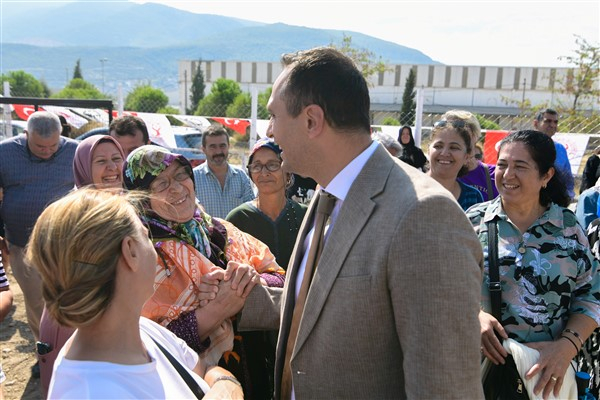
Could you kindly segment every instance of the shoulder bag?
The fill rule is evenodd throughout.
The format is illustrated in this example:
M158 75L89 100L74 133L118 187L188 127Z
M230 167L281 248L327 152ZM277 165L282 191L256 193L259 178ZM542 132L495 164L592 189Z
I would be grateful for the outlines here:
M505 364L494 365L489 359L485 358L482 365L482 380L485 398L487 400L529 400L528 394L522 379L520 376L513 358L510 353L505 360ZM495 220L487 222L488 232L488 253L489 275L489 287L492 310L492 314L500 323L502 322L501 301L501 284L499 275L498 254L498 243L497 224Z

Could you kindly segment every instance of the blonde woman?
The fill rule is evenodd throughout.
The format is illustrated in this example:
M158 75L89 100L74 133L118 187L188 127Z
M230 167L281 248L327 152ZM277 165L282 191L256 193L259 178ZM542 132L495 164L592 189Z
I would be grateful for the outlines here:
M59 324L77 329L58 354L49 391L49 398L194 398L193 385L198 386L211 398L242 398L241 386L226 370L216 367L208 369L200 362L196 354L170 332L150 320L140 317L143 304L153 293L156 253L148 235L128 197L91 189L79 189L52 204L38 218L32 233L27 252L27 259L39 268L43 283L43 296L49 313ZM187 384L168 354L176 359L195 384Z

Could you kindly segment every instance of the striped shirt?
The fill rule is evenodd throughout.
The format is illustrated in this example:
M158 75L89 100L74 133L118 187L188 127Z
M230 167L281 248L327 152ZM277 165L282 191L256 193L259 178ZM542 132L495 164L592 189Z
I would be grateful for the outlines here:
M229 165L223 189L218 179L205 162L193 170L194 176L196 197L209 215L215 217L224 219L231 210L242 204L255 198L250 179L246 173L239 168Z
M9 287L9 285L5 270L3 265L2 252L0 252L0 291L4 288Z

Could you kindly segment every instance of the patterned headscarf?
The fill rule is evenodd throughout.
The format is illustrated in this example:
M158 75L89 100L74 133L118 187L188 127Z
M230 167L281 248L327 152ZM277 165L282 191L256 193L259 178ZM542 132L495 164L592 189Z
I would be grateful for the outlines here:
M216 264L219 260L226 241L221 237L225 234L221 224L214 222L210 216L202 211L197 202L197 207L193 217L189 221L181 223L164 219L151 209L150 204L146 204L146 214L141 218L149 228L156 247L160 246L160 239L178 238L191 245ZM190 177L193 181L192 167L188 160L182 155L172 153L163 147L152 145L144 145L134 150L127 158L123 166L123 174L126 187L130 190L143 190L148 191L152 182L174 162L189 167Z
M73 162L73 168L75 184L77 188L94 184L92 176L92 159L94 151L99 144L105 142L113 143L117 148L123 159L125 159L125 155L119 143L112 137L108 135L93 135L80 142L76 149L76 150Z
M123 166L123 171L124 183L129 190L148 190L152 182L175 161L179 162L181 165L189 167L192 180L193 181L192 167L189 161L182 155L169 152L169 150L159 146L153 145L144 145L131 152L127 158Z

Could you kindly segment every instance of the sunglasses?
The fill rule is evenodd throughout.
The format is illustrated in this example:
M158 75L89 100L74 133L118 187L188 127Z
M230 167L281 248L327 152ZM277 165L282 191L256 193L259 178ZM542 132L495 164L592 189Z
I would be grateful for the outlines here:
M466 126L466 122L463 120L455 120L449 121L445 120L441 120L437 122L434 125L435 128L443 128L449 125L456 129L460 129L460 128L464 129Z

